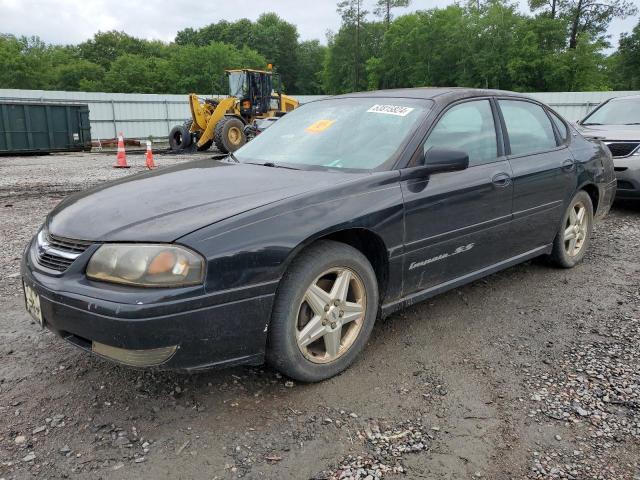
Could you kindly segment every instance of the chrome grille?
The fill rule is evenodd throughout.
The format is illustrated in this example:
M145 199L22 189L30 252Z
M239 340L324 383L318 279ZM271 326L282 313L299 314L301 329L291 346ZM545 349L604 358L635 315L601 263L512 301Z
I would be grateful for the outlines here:
M636 150L640 146L640 142L605 142L605 143L611 152L613 157L624 157L628 156Z
M46 268L60 272L64 272L75 260L79 256L91 245L91 242L76 240L55 236L50 234L42 229L37 236L37 260L40 265Z

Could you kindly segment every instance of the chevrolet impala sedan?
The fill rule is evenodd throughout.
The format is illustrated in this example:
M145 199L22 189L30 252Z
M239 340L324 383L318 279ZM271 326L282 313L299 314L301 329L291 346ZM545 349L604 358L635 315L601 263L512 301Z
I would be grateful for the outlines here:
M21 267L27 308L39 324L86 351L129 366L195 371L216 367L267 362L290 377L303 381L319 381L335 375L351 364L366 345L375 321L400 309L534 257L547 256L560 268L578 265L588 248L594 220L608 213L616 188L611 154L601 142L586 140L556 112L535 100L505 91L428 88L379 91L340 96L309 103L285 116L251 142L223 160L199 160L118 180L66 198L51 212L26 249Z

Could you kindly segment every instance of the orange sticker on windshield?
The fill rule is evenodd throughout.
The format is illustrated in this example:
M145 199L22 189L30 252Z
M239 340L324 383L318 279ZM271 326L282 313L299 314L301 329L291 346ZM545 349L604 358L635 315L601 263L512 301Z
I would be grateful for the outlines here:
M307 132L312 133L319 133L324 131L330 127L331 125L335 123L335 120L329 120L323 119L325 120L319 120L314 123L305 129Z

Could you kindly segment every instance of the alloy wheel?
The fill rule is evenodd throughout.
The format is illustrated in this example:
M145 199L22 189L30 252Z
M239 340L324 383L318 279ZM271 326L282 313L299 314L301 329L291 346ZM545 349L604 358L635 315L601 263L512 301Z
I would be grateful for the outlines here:
M585 243L588 231L588 226L587 211L585 205L579 201L572 206L569 213L565 227L564 234L564 244L566 253L570 256L573 257L577 256L581 251Z
M296 330L296 338L299 349L308 360L315 363L327 363L335 360L347 352L356 340L364 323L366 308L366 293L363 281L356 272L348 268L340 268L336 267L325 272L315 279L313 283L307 288L298 311Z

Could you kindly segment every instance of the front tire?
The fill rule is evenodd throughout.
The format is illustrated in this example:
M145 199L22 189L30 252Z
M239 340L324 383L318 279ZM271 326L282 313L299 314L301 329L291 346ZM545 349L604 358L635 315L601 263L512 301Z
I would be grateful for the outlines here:
M579 191L572 199L564 215L558 232L554 240L552 252L550 256L553 263L562 268L571 268L581 262L590 243L593 224L593 205L590 196L584 191Z
M268 337L267 361L274 367L293 379L305 382L315 382L327 379L341 372L351 364L364 347L371 333L378 311L378 288L375 273L367 258L359 251L348 245L332 241L321 241L304 250L292 263L281 281L275 301Z
M219 120L214 129L214 142L218 150L222 153L227 153L234 152L246 143L246 137L244 133L244 124L238 117L228 116Z

